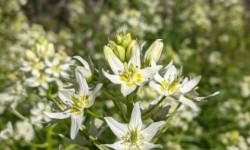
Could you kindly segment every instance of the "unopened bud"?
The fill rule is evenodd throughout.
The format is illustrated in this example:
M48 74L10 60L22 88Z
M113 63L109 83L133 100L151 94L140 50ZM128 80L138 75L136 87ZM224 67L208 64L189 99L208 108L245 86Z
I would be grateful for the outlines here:
M126 60L130 60L130 58L132 54L132 50L135 45L136 43L137 45L137 41L136 40L132 40L128 46L127 48L126 55Z
M161 39L158 39L154 42L153 42L146 52L144 58L146 64L149 65L152 60L152 59L156 62L158 61L162 52L163 46L163 42L161 42Z

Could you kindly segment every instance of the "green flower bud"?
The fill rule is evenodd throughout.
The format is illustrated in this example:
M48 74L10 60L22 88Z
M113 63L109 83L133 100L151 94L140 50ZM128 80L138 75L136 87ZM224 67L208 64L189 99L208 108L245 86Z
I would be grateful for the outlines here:
M117 45L113 52L114 52L117 57L123 62L125 61L125 52L126 52L124 48L121 46Z
M130 58L132 54L132 50L135 44L137 44L137 41L136 40L132 40L128 46L126 52L126 60L130 60Z

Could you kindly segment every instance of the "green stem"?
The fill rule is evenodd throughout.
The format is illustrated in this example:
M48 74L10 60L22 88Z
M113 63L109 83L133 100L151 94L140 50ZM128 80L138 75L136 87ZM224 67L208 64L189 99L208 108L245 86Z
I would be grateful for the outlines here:
M133 108L133 104L134 102L133 95L134 97L133 93L132 93L128 95L127 98L127 115L129 119L130 119Z
M47 128L46 137L47 148L45 149L50 150L52 150L52 132L53 126Z
M167 97L165 96L163 96L158 102L157 104L151 107L142 114L144 119L145 118L156 108L156 107L160 105L162 101Z
M100 116L97 114L88 109L87 108L86 112L95 118L99 119L103 121L104 121L104 118L101 116Z
M126 123L128 119L127 118L126 113L121 104L121 102L115 100L118 98L116 97L110 93L110 92L103 88L102 89L103 94L110 98L113 102L115 106L115 107L120 114L121 114L122 118Z
M23 120L27 120L27 118L21 114L13 108L12 107L12 111L14 114L15 115L19 118Z
M164 134L169 127L170 124L169 123L177 112L180 107L182 104L180 101L174 110L169 117L165 122L163 126L161 128L156 136L152 141L153 143L156 142L161 135Z

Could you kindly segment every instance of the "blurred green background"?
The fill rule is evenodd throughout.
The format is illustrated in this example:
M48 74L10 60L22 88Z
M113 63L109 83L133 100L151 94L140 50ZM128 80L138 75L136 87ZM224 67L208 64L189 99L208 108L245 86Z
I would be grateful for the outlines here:
M156 39L163 39L164 48L160 62L165 65L172 59L179 66L183 66L185 75L203 75L199 88L200 94L205 96L215 91L220 90L221 94L204 102L196 103L202 108L199 113L188 110L178 114L179 118L173 121L172 126L160 141L166 148L176 150L180 149L203 150L215 149L246 150L250 147L250 43L250 2L246 0L157 0L122 0L118 1L110 0L26 0L0 0L0 92L4 92L8 87L19 80L16 76L22 62L22 58L26 50L30 49L41 36L55 44L56 49L64 49L69 56L79 55L83 57L90 56L95 62L101 57L104 45L119 31L128 31L141 42L146 41L146 48ZM23 139L13 140L0 140L0 149L43 149L29 143L37 143L37 136L32 139L28 142ZM7 108L1 111L0 124L0 130L5 129L8 120L15 124L19 118L13 116ZM54 142L53 149L57 148L60 142ZM8 107L1 102L2 107Z

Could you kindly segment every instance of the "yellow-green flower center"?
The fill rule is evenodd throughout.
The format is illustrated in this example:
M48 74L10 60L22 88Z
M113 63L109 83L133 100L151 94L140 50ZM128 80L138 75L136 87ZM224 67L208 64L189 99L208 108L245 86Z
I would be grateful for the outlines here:
M175 80L171 82L165 81L164 80L160 82L161 87L160 88L162 92L167 92L168 94L172 94L178 92L179 92L179 87L177 87L178 81L176 78Z
M81 113L84 109L90 102L90 100L87 96L83 95L78 95L80 96L72 96L71 99L73 101L74 105L70 108L70 112L75 113L75 115L80 115Z
M124 82L125 82L126 86L130 86L129 87L139 83L142 81L142 74L138 72L137 73L137 68L132 65L130 65L128 69L125 64L125 69L120 76L120 80Z

